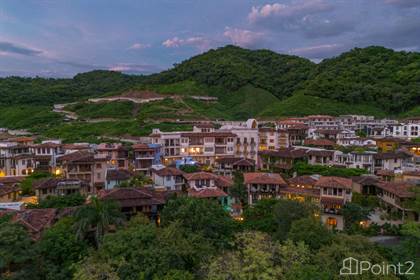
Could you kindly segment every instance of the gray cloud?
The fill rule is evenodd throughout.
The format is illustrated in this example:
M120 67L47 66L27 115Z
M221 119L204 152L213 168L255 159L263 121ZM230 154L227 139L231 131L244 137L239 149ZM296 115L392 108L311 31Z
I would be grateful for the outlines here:
M399 19L395 24L388 26L383 26L381 29L371 32L360 38L354 39L363 46L370 45L382 45L386 47L402 49L406 48L415 49L419 49L420 45L420 17L408 17Z
M81 63L77 62L67 61L54 61L59 64L66 65L79 69L81 71L103 70L107 70L121 72L129 74L146 74L158 72L164 70L157 66L153 65L143 64L125 63L121 63L113 64L108 66L104 65L98 65Z
M385 0L385 3L388 4L403 8L410 8L420 6L420 0Z
M273 3L275 4L267 4L263 6L259 7L252 7L252 9L248 16L249 21L253 23L279 23L283 25L287 25L291 21L298 20L307 15L315 14L323 12L332 10L334 8L332 6L323 0L304 0L299 2L287 5L288 4Z
M58 61L54 61L59 64L71 66L71 67L81 69L87 70L100 69L105 69L108 67L102 66L101 66L90 64L76 62L68 61L62 61L56 60Z
M28 56L35 56L39 55L43 53L43 51L38 50L31 48L17 45L13 43L4 41L0 41L0 52L1 52L9 54L16 54Z
M154 73L164 70L159 67L154 65L143 64L123 63L119 63L114 65L107 67L108 70L113 71L121 72L129 74L147 74Z
M274 32L282 31L291 32L300 32L308 38L315 38L336 36L353 30L355 24L354 19L343 17L339 17L331 13L337 8L325 0L300 0L302 1L292 3L288 5L279 3L269 4L259 7L252 7L251 11L248 15L248 19L250 23L270 30Z
M318 60L326 57L330 57L338 55L343 52L349 49L349 47L345 45L341 44L337 44L333 43L335 44L327 44L317 45L300 48L291 49L288 54L291 54L306 57L306 58Z
M354 20L346 19L325 19L318 16L307 16L302 20L300 28L306 37L312 39L310 38L330 37L340 35L354 30L355 26Z
M256 32L244 29L226 27L224 32L223 35L228 38L231 42L232 44L237 45L243 47L253 48L261 45L263 40L263 35L265 35L261 32Z

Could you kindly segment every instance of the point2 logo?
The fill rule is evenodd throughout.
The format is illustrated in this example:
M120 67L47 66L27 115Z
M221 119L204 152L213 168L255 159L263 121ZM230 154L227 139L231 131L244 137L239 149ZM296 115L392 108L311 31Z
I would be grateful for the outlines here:
M360 275L370 273L374 275L388 275L392 274L397 275L414 275L414 267L415 263L412 261L407 261L403 263L391 264L383 262L380 264L373 264L369 261L359 261L358 259L351 257L345 258L342 263L342 266L340 270L340 275Z

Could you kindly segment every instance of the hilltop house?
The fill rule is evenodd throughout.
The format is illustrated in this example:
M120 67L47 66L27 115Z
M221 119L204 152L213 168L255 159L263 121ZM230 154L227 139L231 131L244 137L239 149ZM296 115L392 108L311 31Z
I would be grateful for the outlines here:
M341 214L341 209L347 202L351 202L352 194L352 189L353 183L351 179L344 178L331 176L322 176L314 185L321 190L321 197L320 199L322 212L321 217L322 220L327 226L341 230L344 228L344 220Z
M244 183L246 187L248 194L248 204L251 205L257 201L262 199L269 198L281 198L281 189L288 186L285 180L281 176L280 174L274 173L269 173L251 172L249 173L244 173Z

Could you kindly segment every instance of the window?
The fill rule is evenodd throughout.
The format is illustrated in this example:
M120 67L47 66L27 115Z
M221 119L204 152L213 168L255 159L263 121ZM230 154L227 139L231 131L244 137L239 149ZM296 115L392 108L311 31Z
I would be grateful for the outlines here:
M101 179L101 173L97 173L97 179Z
M204 150L206 152L213 152L214 148L213 150L213 147L205 147Z
M327 220L327 225L331 227L336 227L337 225L337 220L335 218L329 217Z
M101 169L102 168L102 164L98 163L97 162L96 167L97 169Z

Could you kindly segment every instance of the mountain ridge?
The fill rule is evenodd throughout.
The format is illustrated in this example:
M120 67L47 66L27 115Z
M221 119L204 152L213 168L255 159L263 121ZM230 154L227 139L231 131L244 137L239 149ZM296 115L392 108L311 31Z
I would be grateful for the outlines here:
M316 64L307 59L289 55L279 54L269 50L249 50L234 46L225 46L190 58L161 73L149 75L129 75L118 72L98 70L77 74L71 79L57 79L10 77L0 79L0 127L17 128L28 128L36 132L57 136L62 132L63 116L50 111L54 104L69 103L78 103L69 108L82 115L76 123L66 123L69 135L76 125L78 130L89 127L85 134L111 130L110 135L125 133L137 134L136 129L145 132L152 125L157 125L162 122L202 118L207 119L226 119L237 120L252 117L267 119L276 119L286 116L301 116L311 114L368 114L378 116L406 117L420 115L420 54L415 52L400 52L377 46L354 49ZM103 103L91 104L87 99L111 96L117 96L130 91L151 91L165 96L173 94L179 97L133 106L127 103L121 104L107 105ZM211 102L196 100L190 97L198 95L217 97L217 101ZM115 119L113 123L96 124L97 118L101 120ZM89 120L89 125L82 123Z

